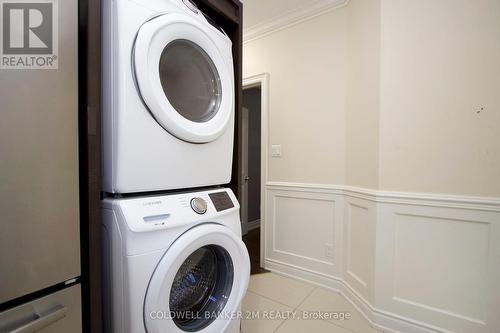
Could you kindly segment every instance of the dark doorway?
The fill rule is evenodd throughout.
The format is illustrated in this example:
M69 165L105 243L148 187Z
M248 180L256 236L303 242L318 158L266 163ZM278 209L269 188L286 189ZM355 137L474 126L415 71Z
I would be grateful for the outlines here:
M243 236L243 240L249 252L250 259L251 265L251 275L256 274L270 272L260 266L260 228L251 229L247 234Z
M241 139L239 143L240 155L240 193L241 215L243 239L249 251L251 262L251 273L254 274L267 271L260 267L260 233L261 211L261 108L262 92L260 86L253 86L243 90L242 109L239 125L241 130Z

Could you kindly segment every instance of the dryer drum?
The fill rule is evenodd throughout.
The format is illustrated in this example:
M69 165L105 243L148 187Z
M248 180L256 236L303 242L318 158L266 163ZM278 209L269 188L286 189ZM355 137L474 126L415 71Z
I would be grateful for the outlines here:
M164 49L160 57L159 69L162 88L169 101L178 113L188 120L200 123L207 122L215 116L219 109L221 103L222 93L220 78L215 65L208 54L200 47L191 41L183 39L178 39L169 43Z
M169 301L170 313L175 324L181 329L188 332L192 332L200 330L207 326L214 321L224 308L229 297L233 283L234 272L232 260L228 252L220 246L213 245L209 245L198 249L189 256L183 263L179 269L174 279L171 289Z

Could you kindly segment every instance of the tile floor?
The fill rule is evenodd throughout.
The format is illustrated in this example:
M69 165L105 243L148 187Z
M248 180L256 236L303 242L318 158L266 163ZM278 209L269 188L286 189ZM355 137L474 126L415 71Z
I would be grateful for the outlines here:
M341 295L332 291L309 284L305 282L285 277L272 273L265 273L251 276L247 293L243 301L242 308L243 315L242 328L242 333L293 333L297 332L332 333L382 333L373 328L352 305ZM319 314L333 317L342 314L350 313L351 318L342 320L338 318L308 319L305 316L315 316Z

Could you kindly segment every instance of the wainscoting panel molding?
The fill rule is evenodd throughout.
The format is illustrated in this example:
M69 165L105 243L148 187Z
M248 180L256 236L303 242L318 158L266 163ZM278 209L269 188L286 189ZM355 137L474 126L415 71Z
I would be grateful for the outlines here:
M335 194L288 190L284 191L279 189L268 189L267 200L266 236L267 240L266 249L266 257L279 261L331 275L339 274L341 270L339 264L341 248L339 248L341 235L337 234L341 231L343 199L341 195Z
M345 217L344 250L345 258L344 277L345 281L361 294L366 299L372 301L375 255L374 256L375 239L376 206L374 202L368 200L352 197L345 197Z
M265 265L267 269L314 283L340 292L359 310L373 326L386 332L417 333L496 333L500 332L500 210L500 199L430 194L389 192L347 186L275 182L268 182L266 186L266 223Z

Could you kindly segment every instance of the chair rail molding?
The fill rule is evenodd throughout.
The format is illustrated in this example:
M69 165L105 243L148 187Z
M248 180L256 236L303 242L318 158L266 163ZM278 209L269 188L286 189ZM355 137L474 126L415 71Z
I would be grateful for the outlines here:
M321 0L312 5L300 7L296 9L288 11L252 26L244 30L243 35L243 44L266 36L273 33L287 28L339 8L345 6L350 0Z
M500 266L500 198L385 191L342 185L267 181L265 191L265 269L311 282L342 293L374 327L388 332L415 333L492 333L500 330L500 318L494 310L500 308Z
M272 189L293 189L296 191L310 191L341 194L352 197L356 197L381 203L396 203L418 205L440 207L461 208L483 210L500 212L500 197L494 197L466 196L459 195L407 192L387 191L364 188L345 185L306 183L285 182L267 181L266 187Z

